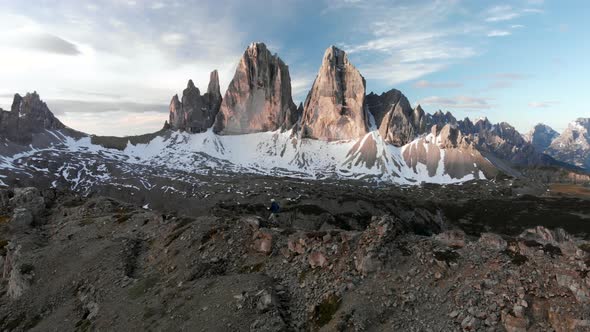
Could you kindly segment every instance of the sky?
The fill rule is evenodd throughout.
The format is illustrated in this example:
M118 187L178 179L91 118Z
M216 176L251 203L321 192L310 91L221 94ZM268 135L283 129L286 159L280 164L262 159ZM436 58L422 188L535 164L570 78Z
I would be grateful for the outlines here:
M168 117L168 106L172 95L181 93L190 78L202 91L206 89L210 71L219 70L222 95L232 78L240 56L251 42L264 42L289 65L295 103L304 101L316 75L326 48L333 44L343 49L367 81L367 92L381 93L394 88L401 90L415 107L419 103L427 112L450 111L458 118L488 117L492 122L508 121L524 134L537 123L544 122L560 132L577 117L590 117L587 97L590 84L590 19L590 2L585 0L442 1L348 0L206 0L191 1L169 0L39 0L34 2L18 0L0 0L0 108L9 109L14 93L38 92L49 107L67 126L92 134L121 136L158 131Z

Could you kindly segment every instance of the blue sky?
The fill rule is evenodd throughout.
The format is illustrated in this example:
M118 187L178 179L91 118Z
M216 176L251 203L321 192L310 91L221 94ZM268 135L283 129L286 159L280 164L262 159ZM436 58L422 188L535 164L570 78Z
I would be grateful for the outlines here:
M167 117L167 106L172 95L181 92L190 78L200 87L206 88L209 71L219 69L222 89L230 82L241 53L252 41L263 41L289 65L296 102L303 101L313 81L326 48L333 44L345 50L367 80L367 90L379 93L395 88L404 92L413 105L420 103L426 111L449 110L459 118L487 116L493 122L507 121L525 133L537 122L545 122L561 132L575 118L589 116L586 98L590 74L589 54L590 24L586 16L590 11L590 3L582 0L449 1L279 0L240 1L225 0L176 1L170 0L36 1L35 5L22 1L0 0L0 74L0 107L9 108L12 94L36 90L60 118L69 126L89 133L115 135L146 133L159 129Z

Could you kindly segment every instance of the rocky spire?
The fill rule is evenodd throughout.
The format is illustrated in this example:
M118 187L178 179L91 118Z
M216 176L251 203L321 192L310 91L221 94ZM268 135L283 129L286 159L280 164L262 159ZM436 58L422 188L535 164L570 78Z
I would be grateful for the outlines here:
M372 93L367 96L367 104L369 111L373 116L380 134L386 142L398 146L406 145L425 130L425 114L420 106L413 110L407 98L399 91L399 90L393 89L380 95Z
M32 137L32 134L40 132L44 130L57 130L67 128L53 114L49 109L45 102L42 101L37 93L28 93L23 97L18 94L15 94L10 112L4 111L0 112L0 135L17 142L22 143L29 143Z
M312 87L306 99L302 119L302 137L326 140L341 140L358 138L367 133L367 116L364 108L365 100L365 80L360 73L349 61L345 52L332 46L326 50L321 67Z
M219 88L218 72L216 70L211 73L207 93L201 95L199 90L194 84L192 80L188 80L187 88L183 90L182 100L176 95L172 98L169 109L169 122L171 129L180 130L184 130L195 133L203 132L212 127L219 109L222 100Z
M244 53L237 68L234 76L228 87L215 122L215 132L222 134L243 134L266 131L273 131L281 128L288 129L294 125L294 119L297 115L297 108L293 102L291 92L291 84L288 66L276 54L274 55L269 51L264 43L252 43Z

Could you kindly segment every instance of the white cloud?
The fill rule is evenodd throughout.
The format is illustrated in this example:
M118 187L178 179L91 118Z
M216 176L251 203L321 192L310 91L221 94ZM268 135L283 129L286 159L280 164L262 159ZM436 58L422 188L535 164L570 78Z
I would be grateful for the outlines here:
M413 2L409 4L392 5L389 1L374 1L369 5L364 2L356 3L354 9L341 1L331 2L333 8L340 8L339 16L347 14L346 9L354 13L355 20L350 23L354 31L360 31L346 43L342 45L361 72L367 79L384 81L393 84L416 79L428 74L441 70L461 60L475 56L478 52L470 45L466 45L461 38L479 28L471 24L461 25L454 24L449 27L450 18L463 10L456 1L446 2ZM394 17L420 17L420 23L416 24L416 20L391 19Z
M417 103L428 106L434 106L438 108L445 109L452 109L475 110L490 109L493 105L489 104L490 98L484 97L457 96L453 97L445 97L433 96L422 99Z
M547 108L552 107L560 103L559 101L538 101L536 102L531 102L527 105L530 107L535 108Z
M174 17L177 24L188 28L183 29L183 34L161 34L162 28L168 26L147 21L136 21L140 10L152 10L138 5L130 12L128 8L129 2L113 2L113 7L108 7L109 2L100 10L110 14L97 16L89 12L84 5L76 6L62 2L63 8L56 6L53 17L36 16L34 10L25 13L30 16L11 14L10 8L0 13L0 70L4 84L1 89L13 94L36 90L44 100L63 99L121 104L128 106L132 103L155 105L166 105L174 94L181 92L190 78L203 90L207 87L210 71L218 68L222 93L233 76L236 64L245 44L241 41L242 33L227 16L221 14L213 17L204 5L198 13L180 10L176 10ZM87 111L74 114L70 111L61 115L67 117L65 123L76 123L82 125L74 128L91 133L130 134L123 127L102 125L98 120L84 122L78 119L90 119L95 109L86 104ZM162 123L158 120L150 124L144 123L140 128L144 133L160 129ZM127 107L111 113L111 117L119 117L132 113L132 108ZM27 46L23 44L31 36L42 36L41 40ZM0 106L8 109L12 98L1 97ZM178 52L180 42L185 42Z
M186 35L179 33L165 33L161 35L161 38L162 42L168 45L174 46L178 46L184 43L187 39Z
M161 9L166 7L166 4L162 3L164 2L155 2L151 4L150 8L156 10Z
M511 20L517 18L521 16L521 14L508 5L502 5L498 6L495 6L487 10L487 17L485 20L488 22L494 22Z
M511 33L510 31L502 30L493 30L489 32L488 32L487 36L490 37L499 37L511 35Z
M513 24L515 25L511 25L510 28L515 29L525 28L524 27L526 26L519 24Z

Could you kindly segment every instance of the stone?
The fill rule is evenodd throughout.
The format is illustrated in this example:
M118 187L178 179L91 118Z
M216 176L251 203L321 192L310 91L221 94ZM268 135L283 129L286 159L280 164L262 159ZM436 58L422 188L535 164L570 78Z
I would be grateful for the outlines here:
M503 325L507 332L527 332L527 328L529 324L529 320L527 318L521 317L516 317L507 313L502 312L502 321Z
M13 299L16 299L22 296L22 294L30 288L33 282L34 272L32 265L21 262L21 246L11 243L8 245L4 273L4 278L8 279L7 288L7 296Z
M560 243L572 240L571 239L571 236L566 232L562 229L550 230L545 227L541 226L537 226L537 227L525 230L519 237L521 238L535 240L542 243Z
M482 233L478 241L479 244L486 248L499 251L505 250L507 247L507 243L500 235L492 233Z
M14 196L10 200L10 205L15 208L23 208L29 210L31 214L35 217L39 216L43 212L45 208L45 201L38 189L31 187L25 188L14 188Z
M256 307L259 312L265 312L269 310L273 307L277 305L278 301L278 300L275 295L266 289L261 291L257 293L258 299L256 306Z
M289 251L290 251L297 254L304 254L305 252L305 248L303 244L301 242L299 238L292 238L288 240L288 247Z
M461 248L465 246L465 232L459 229L452 230L448 230L436 235L435 238L437 241L441 242L450 247L457 248Z
M23 208L16 208L14 211L10 221L10 228L13 232L26 230L33 226L34 218L30 210Z
M461 323L461 327L463 330L464 331L473 331L477 330L478 326L478 321L475 317L468 315L463 319Z
M275 54L275 56L269 51L264 43L253 43L247 48L242 57L232 80L229 85L216 118L214 128L215 132L221 134L244 134L268 131L274 131L280 129L287 130L292 128L300 117L298 110L292 99L291 82L288 66Z
M254 247L256 251L266 254L270 254L272 251L272 241L273 237L271 233L266 232L262 231L260 231L255 234Z
M319 72L307 97L304 106L301 125L302 137L329 141L357 139L363 136L368 132L365 105L365 80L360 73L349 61L345 52L331 45L325 52Z
M572 293L577 301L582 304L583 303L590 303L590 290L587 286L582 283L577 281L577 277L573 275L567 274L557 274L556 277L557 284L562 287L569 289Z
M311 267L314 268L319 267L321 268L327 266L328 262L327 258L326 258L325 254L319 251L313 251L308 257L308 261Z
M219 78L216 70L210 74L210 80L207 91L204 95L201 95L199 90L194 84L192 80L189 80L187 87L183 92L181 101L177 95L173 96L169 108L169 124L171 129L187 131L193 133L198 133L206 131L213 126L222 101L219 85Z

